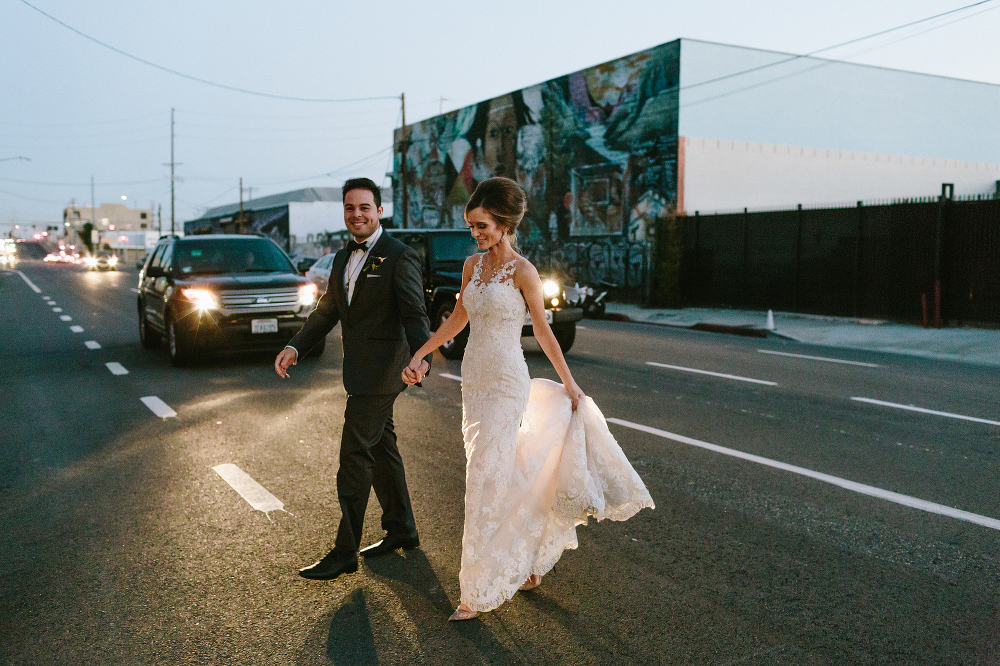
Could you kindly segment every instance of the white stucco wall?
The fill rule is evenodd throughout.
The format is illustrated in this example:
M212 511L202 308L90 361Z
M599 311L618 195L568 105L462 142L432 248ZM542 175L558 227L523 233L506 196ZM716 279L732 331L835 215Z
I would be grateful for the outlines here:
M688 214L740 211L744 208L761 209L794 206L850 205L859 200L870 202L882 199L933 197L941 193L941 183L953 183L955 195L989 195L995 193L1000 175L1000 164L869 152L702 138L682 137L680 154L684 157L679 186L683 210Z
M893 155L916 155L974 162L1000 163L1000 86L996 85L815 58L798 58L786 63L704 85L698 84L755 67L789 59L789 54L683 39L681 45L679 135L793 146L808 146ZM895 196L890 191L878 196Z

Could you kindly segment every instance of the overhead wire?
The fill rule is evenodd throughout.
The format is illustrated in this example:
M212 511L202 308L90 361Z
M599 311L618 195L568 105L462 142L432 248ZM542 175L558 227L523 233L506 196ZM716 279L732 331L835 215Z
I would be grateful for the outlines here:
M67 29L90 41L121 55L146 65L174 75L186 79L238 93L262 97L290 101L317 103L348 103L381 100L398 100L399 96L376 96L353 98L308 98L275 94L251 90L212 81L181 72L158 64L127 52L95 38L60 20L25 0L19 0L25 5Z

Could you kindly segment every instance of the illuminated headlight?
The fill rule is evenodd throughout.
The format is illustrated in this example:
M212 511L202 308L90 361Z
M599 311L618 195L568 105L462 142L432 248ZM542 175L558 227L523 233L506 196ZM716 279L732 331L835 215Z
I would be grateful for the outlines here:
M299 303L304 306L312 305L317 300L318 290L317 285L310 283L299 288Z
M94 257L87 257L85 261L87 265L92 267L97 265L97 259Z
M213 293L207 290L191 288L186 288L181 290L183 297L187 300L195 304L195 306L202 310L214 309L219 306Z
M116 265L118 261L118 257L116 256L111 256L109 260L109 264L112 266Z
M553 307L558 306L559 302L559 299L557 298L552 298L550 302Z
M558 295L560 291L560 287L555 281L551 280L545 280L542 285L545 296L549 297L553 297Z

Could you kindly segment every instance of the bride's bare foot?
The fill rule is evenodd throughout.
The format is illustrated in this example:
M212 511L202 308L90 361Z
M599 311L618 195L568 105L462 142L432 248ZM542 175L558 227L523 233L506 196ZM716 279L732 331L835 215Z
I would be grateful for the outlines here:
M533 589L539 586L541 582L541 575L532 574L519 588L519 590L525 591Z
M457 621L473 619L479 615L479 612L471 609L466 605L462 603L449 618L449 621Z

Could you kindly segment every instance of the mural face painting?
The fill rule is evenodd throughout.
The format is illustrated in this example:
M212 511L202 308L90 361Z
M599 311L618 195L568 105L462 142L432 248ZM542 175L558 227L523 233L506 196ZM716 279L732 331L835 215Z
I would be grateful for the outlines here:
M513 178L528 192L528 210L518 232L518 242L527 256L541 268L561 274L568 283L595 284L604 279L627 287L640 288L646 281L654 223L668 214L676 197L679 42L673 42L410 125L406 155L409 228L465 228L463 209L477 183L494 175ZM397 150L394 171L394 210L403 211L400 180L402 154ZM396 146L402 135L397 129Z

